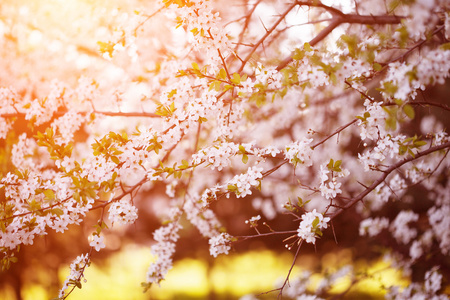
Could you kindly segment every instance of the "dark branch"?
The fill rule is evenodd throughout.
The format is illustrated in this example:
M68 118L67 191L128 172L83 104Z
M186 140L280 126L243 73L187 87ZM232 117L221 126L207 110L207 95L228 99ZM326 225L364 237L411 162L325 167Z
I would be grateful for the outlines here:
M330 34L335 28L344 23L355 24L377 24L381 25L392 24L400 24L402 17L386 15L387 16L365 16L353 14L339 14L339 16L333 18L328 26L324 29L308 43L312 46L314 46L317 44ZM293 60L292 55L282 61L277 67L278 71L286 67Z
M366 196L380 184L385 181L388 175L405 164L421 157L443 149L450 148L450 142L447 143L432 147L424 151L417 153L414 157L410 156L394 164L384 171L383 174L366 189L358 195L350 200L345 206L331 215L330 214L330 218L333 219L338 216L346 210L350 208L360 201Z
M295 7L297 6L297 3L293 3L281 14L279 18L272 27L268 30L267 30L265 34L254 46L243 61L239 70L238 69L238 73L242 72L246 64L250 59L253 54L256 50L265 40L278 26L285 18L290 11Z

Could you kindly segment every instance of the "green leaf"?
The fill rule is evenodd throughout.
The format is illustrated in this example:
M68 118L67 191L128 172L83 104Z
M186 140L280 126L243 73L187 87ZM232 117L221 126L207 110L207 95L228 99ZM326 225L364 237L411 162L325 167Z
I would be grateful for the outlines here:
M308 52L313 51L312 47L311 46L308 42L305 42L303 46L304 49Z
M236 192L238 190L236 186L234 185L229 184L227 187L227 190L232 192Z
M384 88L380 89L389 95L393 95L397 92L398 88L395 84L389 81L387 81L383 83L383 87Z
M222 70L221 68L217 77L219 79L226 79L227 75L225 69L222 68Z
M330 79L333 84L336 85L338 82L337 78L335 73L333 72L334 73L330 73L329 76Z
M401 3L401 1L399 0L394 0L390 2L389 5L389 11L392 11L396 9Z
M336 161L333 167L333 171L337 172L341 172L342 170L340 167L342 162L343 161L340 160Z
M395 130L397 126L397 122L395 118L389 117L391 118L386 119L386 129L389 130Z
M297 48L297 50L296 48L292 57L295 60L302 60L305 55L305 51L302 50Z
M317 227L320 221L319 217L316 217L312 223L312 227L315 228Z
M331 161L327 164L327 168L330 170L332 170L334 166L334 160L332 159L329 160Z
M4 234L6 231L6 227L4 223L5 222L0 221L0 229Z
M440 46L441 49L445 51L446 51L450 50L450 41L449 43L445 43Z
M245 165L248 161L248 155L246 154L244 154L242 158L242 161Z
M378 63L374 63L373 66L373 70L377 72L382 70L382 66Z
M64 211L62 209L58 208L53 208L51 211L51 213L55 215L60 216L64 214Z
M102 54L107 53L108 53L109 57L113 58L111 57L113 56L112 53L113 53L115 44L111 42L106 42L98 41L97 44L98 44L100 49L99 50Z
M415 111L413 107L411 105L407 104L403 106L403 110L406 115L411 119L414 119L415 115Z
M54 191L50 189L48 189L44 191L45 199L46 200L54 200L56 197Z
M260 191L261 191L262 183L262 181L260 180L258 180L259 183L257 187L256 185L256 189Z
M79 192L74 192L72 196L73 199L77 202L79 202L80 198L80 196Z
M403 100L395 98L393 99L395 103L399 106L401 106L403 104Z
M117 156L113 156L112 155L111 160L118 165L120 164L120 160Z
M194 28L190 31L192 32L195 37L199 32L197 28Z
M174 89L168 94L168 98L170 98L174 96L177 92L177 89Z
M76 287L80 289L82 288L82 285L80 281L78 280L76 280L75 283Z
M349 51L349 55L352 57L355 57L358 49L358 39L356 35L341 35L340 39L347 45Z
M210 91L214 89L216 91L220 91L221 83L220 81L214 81L210 83L209 88Z
M233 79L232 77L231 81L236 84L240 84L241 80L240 75L237 73L233 73Z
M417 148L427 145L427 143L428 142L419 140L414 142L414 146L418 147Z
M402 47L402 48L406 46L409 39L409 34L407 28L404 26L401 27L395 30L399 33L400 41L400 47Z

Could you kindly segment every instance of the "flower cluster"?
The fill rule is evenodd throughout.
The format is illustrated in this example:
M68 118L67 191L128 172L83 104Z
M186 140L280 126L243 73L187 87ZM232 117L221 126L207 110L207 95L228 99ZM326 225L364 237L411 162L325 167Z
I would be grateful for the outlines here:
M328 223L331 219L328 217L324 217L322 213L318 213L315 208L312 212L307 212L302 215L302 220L297 230L297 234L301 239L306 241L307 243L311 243L315 244L317 237L322 235L322 229L326 229L328 227Z
M92 207L94 199L90 197L84 197L83 202L71 198L74 192L71 188L71 180L60 173L57 177L51 172L38 174L30 171L21 173L20 171L17 175L9 173L1 179L0 184L4 189L9 208L4 212L3 217L12 218L7 224L5 230L0 230L0 246L12 250L16 249L21 244L33 244L34 237L46 235L49 227L58 232L64 232L70 224L77 224L81 223L81 217L85 215ZM49 211L45 214L40 214L39 211ZM58 207L52 208L56 205L52 203L59 203Z
M295 166L297 166L297 164L301 164L307 167L312 166L313 162L311 156L312 158L313 151L310 145L312 143L313 139L304 138L293 143L286 145L285 151L284 153L287 160Z
M386 114L382 107L382 103L380 102L371 101L367 98L364 103L365 109L364 116L358 119L358 123L357 123L360 128L360 132L361 140L365 140L367 139L374 140L378 140L378 138L386 136L385 123L386 118Z
M138 217L137 213L138 209L128 201L124 199L121 200L110 205L108 212L109 212L108 218L112 224L116 224L121 225L134 223Z
M410 97L415 98L417 94L417 90L425 90L425 87L431 83L436 83L443 84L450 74L450 51L438 49L425 52L414 60L407 63L394 62L389 65L389 71L385 79L381 84L389 83L389 85L393 84L395 88L388 90L396 92L385 92L384 96L388 98L392 96L397 99L406 100Z
M270 146L263 148L256 147L253 142L249 143L241 144L236 144L232 142L228 143L224 142L217 145L203 148L192 156L192 164L197 165L206 162L210 167L213 170L217 169L219 171L224 170L222 169L231 165L231 157L238 155L252 155L258 158L268 156L275 157L280 151L275 146Z
M259 215L255 216L254 216L248 220L245 221L245 224L250 224L251 227L256 227L258 226L258 222L261 218L261 216Z
M415 40L426 38L425 35L428 29L428 24L437 22L437 18L435 13L436 5L439 0L430 0L428 1L424 0L414 2L408 7L408 13L410 17L405 20L405 26L408 33L409 37Z
M209 239L210 249L210 255L216 257L220 254L228 254L230 249L231 249L230 244L232 237L227 233L221 233L221 234L214 236Z
M92 236L92 240L89 245L95 249L96 251L100 251L100 249L105 248L104 240L104 236L102 236L99 234L95 234L93 235Z
M311 64L309 60L309 56L306 55L301 62L299 69L297 71L297 75L300 82L308 82L311 88L316 88L328 84L330 80L328 76L320 66ZM312 55L313 52L305 52L308 54Z
M291 280L290 279L290 283L284 292L287 296L294 299L295 298L301 296L299 297L304 297L311 280L311 272L306 270L301 272L301 273ZM311 296L313 295L309 295L307 296ZM318 298L314 298L312 299L316 299Z
M265 68L260 65L256 70L255 75L255 81L263 84L267 86L267 89L277 89L281 88L282 84L281 82L282 80L282 74L276 71L275 68Z
M434 235L432 230L428 230L417 239L413 241L410 247L409 253L409 257L410 255L412 261L414 261L421 257L424 253L430 249L433 243L433 239Z
M1 115L8 114L13 114L16 112L15 103L16 99L18 99L17 94L15 90L11 88L0 88L0 139L5 139L9 131L12 127L12 121L5 118L1 117Z
M385 298L394 300L409 299L426 299L445 300L449 300L448 296L443 294L439 295L439 290L441 289L442 281L443 276L438 272L438 268L434 267L425 273L423 285L417 282L410 283L405 289L401 289L397 286L391 287L389 292Z
M59 107L65 104L67 96L66 95L66 88L64 84L60 81L54 80L51 85L51 90L48 96L44 99L35 99L25 106L26 110L25 120L34 120L35 124L38 125L42 124L50 120Z
M73 140L74 134L77 130L79 130L81 126L86 120L84 116L73 111L69 111L61 117L54 120L51 126L53 130L57 135L55 138L55 142L60 145L69 143Z
M362 154L358 153L358 157L360 162L364 165L364 170L367 171L377 167L381 163L385 161L387 157L394 158L398 158L401 156L399 151L401 143L407 138L403 135L392 136L388 134L382 138L379 138L376 142L376 146L368 150Z
M59 293L59 299L64 299L65 297L65 291L70 287L77 287L81 286L81 281L84 277L84 269L90 265L90 259L89 254L79 255L71 264L70 267L70 273L68 277L66 279ZM86 281L86 279L83 280Z
M230 191L235 193L237 198L244 197L252 194L251 188L259 185L260 181L259 180L263 177L262 173L263 169L256 167L249 167L246 173L234 176L232 179L227 182L227 189ZM226 195L229 196L229 194Z
M428 214L429 222L437 239L438 239L441 252L445 255L448 255L450 252L450 233L448 229L450 226L450 205L448 204L439 207L435 206L428 210Z
M321 279L317 284L313 284L313 279L315 274L313 274L309 271L303 271L297 276L291 280L289 285L283 293L290 298L294 299L309 300L319 300L324 299L317 296L317 295L326 294L333 288L336 282L341 279L350 277L354 276L354 271L352 266L348 265L344 265L335 271L328 274ZM311 294L312 291L315 294Z
M34 139L28 138L26 133L24 133L19 136L19 139L16 144L14 144L12 153L12 157L11 161L17 169L22 170L36 170L43 165L38 166L33 158L33 154L37 149L37 145Z
M159 284L164 279L166 274L172 267L172 257L175 251L175 244L179 237L178 232L181 227L177 222L172 222L167 225L159 228L153 233L154 239L157 242L151 248L151 253L156 257L156 261L151 264L147 272L146 281L148 284L155 283Z
M188 198L183 208L189 221L196 227L203 236L209 238L218 234L221 226L220 222L218 220L216 215L212 209L206 208L208 206L202 202L197 202L192 198Z
M341 164L340 161L333 162L333 160L330 160L330 163L320 165L320 179L321 181L319 189L321 193L326 199L330 199L334 198L343 191L340 188L342 184L336 180L337 178L349 176L349 172L347 169L341 168Z
M336 281L343 278L352 276L354 271L353 266L349 265L344 265L344 266L340 268L328 276L327 276L320 281L316 288L316 294L321 294L328 289L332 288Z
M228 167L231 163L230 158L235 155L239 152L239 145L232 143L223 143L216 147L211 147L205 148L193 155L193 164L199 164L205 161L209 164L212 170L216 169L220 172L224 167Z
M389 226L389 221L387 218L381 217L383 218L368 218L361 221L359 229L359 234L362 236L367 235L371 237L378 235L382 230L388 228Z
M208 1L198 0L190 0L188 5L178 5L174 4L169 7L170 11L176 15L177 17L178 26L185 25L187 32L192 33L191 40L196 50L205 52L208 62L212 62L212 65L219 65L221 62L218 52L219 51L224 58L232 52L231 43L228 38L225 31L219 25L221 19L218 12L214 13L210 7Z
M411 211L401 211L397 216L391 225L390 231L391 230L394 237L399 243L406 244L408 243L417 236L417 230L408 226L408 223L418 221L419 216Z

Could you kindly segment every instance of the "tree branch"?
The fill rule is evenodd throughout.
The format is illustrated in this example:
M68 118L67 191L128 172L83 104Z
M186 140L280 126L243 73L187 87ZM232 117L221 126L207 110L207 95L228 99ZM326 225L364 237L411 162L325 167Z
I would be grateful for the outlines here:
M350 208L360 201L366 196L387 178L390 173L407 163L417 159L421 157L443 149L450 148L450 142L432 147L424 151L417 153L414 157L410 156L394 164L387 169L383 171L383 174L365 190L355 197L353 198L345 205L339 210L329 216L332 219L334 219L346 210Z
M342 126L337 129L333 133L329 135L324 139L311 147L313 150L317 147L322 144L329 139L335 135L339 133L345 129L346 128L355 123L358 119L353 119L353 120L346 124Z
M243 61L241 65L241 66L237 72L240 73L244 68L246 64L250 59L253 54L256 50L265 40L278 26L284 19L291 10L297 5L296 1L295 3L291 4L280 16L278 20L272 26L269 30L267 30L265 35L256 43Z
M387 16L366 16L354 14L339 14L339 16L333 18L328 26L324 29L308 43L312 46L314 46L324 39L327 36L337 27L343 23L356 24L377 24L381 25L392 24L400 24L402 17L386 15ZM292 55L282 61L276 68L278 71L286 67L293 60Z

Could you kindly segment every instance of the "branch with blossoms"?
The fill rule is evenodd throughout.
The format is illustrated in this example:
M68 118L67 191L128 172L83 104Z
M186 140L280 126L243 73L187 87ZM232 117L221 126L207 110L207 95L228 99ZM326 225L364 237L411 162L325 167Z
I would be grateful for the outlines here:
M375 181L365 190L355 197L353 198L341 208L329 217L334 218L338 216L346 210L350 208L359 202L379 185L386 180L387 177L393 172L401 167L405 164L420 158L420 157L425 156L437 151L444 150L450 148L450 142L448 142L443 144L435 146L421 152L415 154L396 163L381 171L383 174Z
M327 229L327 223L355 205L364 200L365 197L384 181L393 172L397 170L405 164L413 161L422 157L441 150L450 149L450 142L447 143L432 147L400 161L382 171L383 173L381 176L357 196L351 199L341 207L339 206L335 212L329 214L325 214L327 217L314 211L305 213L299 217L294 212L300 211L303 206L302 200L299 199L299 203L293 204L290 202L285 204L286 209L291 212L295 217L294 221L302 220L297 231L275 231L269 227L271 232L262 233L257 230L257 221L261 218L253 218L245 223L251 223L251 227L254 227L257 231L257 235L245 236L237 237L239 241L276 235L291 235L282 241L284 242L293 238L296 240L289 245L285 246L290 250L296 243L298 247L291 268L283 285L278 289L280 293L278 297L281 297L283 290L289 279L289 275L296 260L303 241L310 243L315 244L317 238L323 235L322 229Z
M386 230L395 244L388 251L403 255L398 265L404 269L427 260L422 255L434 246L440 256L450 253L448 185L438 178L447 176L449 144L446 119L448 105L438 99L415 99L432 87L447 84L450 73L450 15L446 3L438 0L432 6L422 1L355 2L347 7L335 3L327 5L320 1L248 2L237 8L226 3L200 0L164 0L127 14L129 24L105 26L118 29L97 44L104 59L98 68L46 84L0 87L0 135L9 151L1 152L10 162L1 175L0 246L3 267L10 267L20 246L32 244L34 239L51 231L64 233L71 224L77 225L90 218L94 210L102 210L94 231L87 238L91 251L75 260L59 297L66 298L76 287L80 288L85 269L91 262L93 249L98 251L105 247L104 230L138 222L138 208L146 207L149 192L164 197L165 218L162 226L154 232L151 252L154 257L142 286L145 291L162 283L172 266L181 232L187 230L184 219L208 242L210 256L229 254L234 243L277 235L289 250L297 247L291 267L279 290L279 298L285 292L290 298L307 297L305 290L291 291L288 282L302 245L318 243L330 226L336 240L339 235L338 216L348 210L358 216L360 238L374 238ZM250 201L258 216L248 217L249 211L241 211L254 235L245 235L226 228L233 223L216 206L217 202ZM440 295L438 268L428 264L424 284L415 288L431 297ZM420 210L405 200L414 185L434 194L428 208ZM323 295L337 278L352 272L347 267L329 276L316 295ZM394 199L404 202L405 208L383 217L382 208L391 206ZM298 38L297 19L312 32L310 37ZM391 288L389 296L401 298L408 293ZM166 34L159 43L154 40L154 28ZM262 17L262 8L270 9L272 17ZM290 229L278 230L273 219ZM159 45L157 54L148 45ZM425 111L424 107L432 107L440 112ZM20 128L24 119L28 129ZM440 263L442 273L448 266Z

